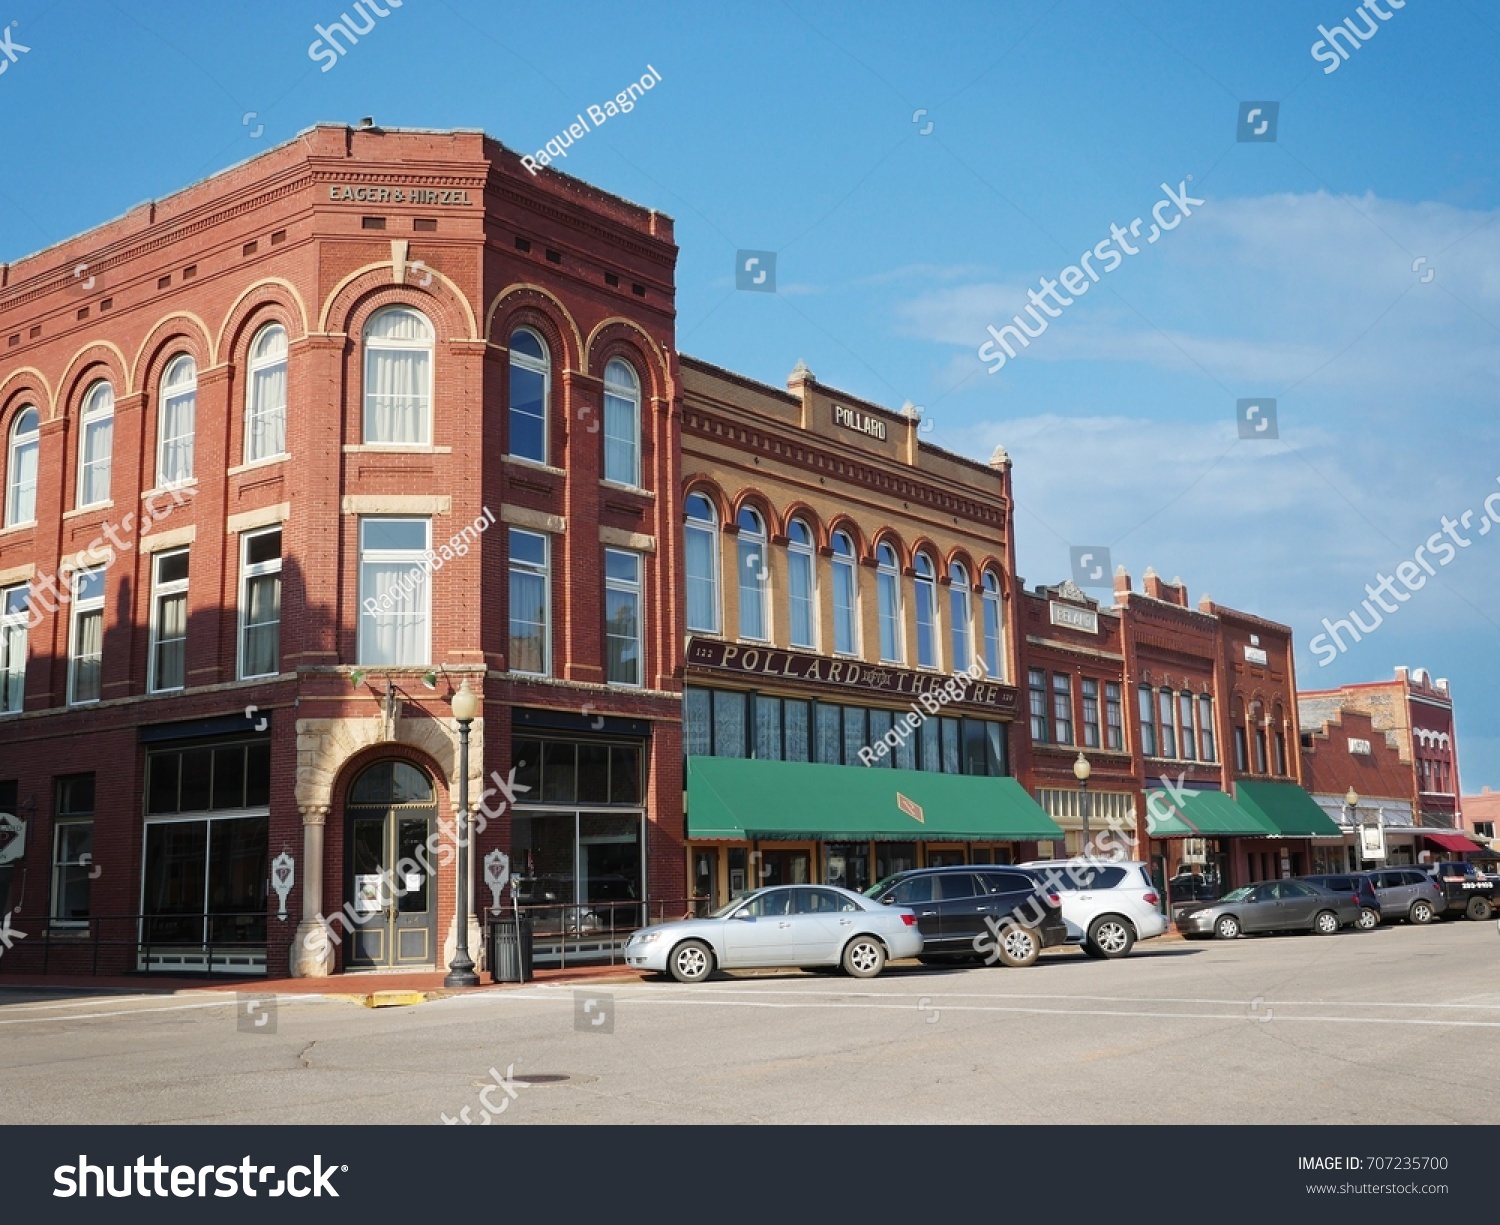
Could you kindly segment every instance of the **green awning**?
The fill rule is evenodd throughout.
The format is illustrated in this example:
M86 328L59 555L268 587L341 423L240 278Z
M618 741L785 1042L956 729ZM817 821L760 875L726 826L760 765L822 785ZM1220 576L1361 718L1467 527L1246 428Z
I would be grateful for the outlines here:
M753 839L981 841L1059 840L1064 833L1014 779L970 776L884 768L694 756L687 760L687 834L692 839Z
M1215 790L1172 790L1158 788L1147 790L1147 834L1155 838L1188 837L1212 837L1246 835L1265 837L1278 835L1278 830L1268 820L1240 806L1228 794Z
M1296 784L1271 782L1251 782L1241 781L1236 783L1237 801L1245 809L1270 823L1279 837L1343 837L1345 832L1323 811L1306 791Z

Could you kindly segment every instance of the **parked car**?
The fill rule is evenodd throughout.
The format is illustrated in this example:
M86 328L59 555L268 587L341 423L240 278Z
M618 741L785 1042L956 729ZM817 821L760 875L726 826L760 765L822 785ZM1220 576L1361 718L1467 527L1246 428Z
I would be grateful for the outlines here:
M1361 908L1356 926L1361 930L1371 930L1378 927L1383 918L1383 906L1367 874L1363 873L1344 873L1307 876L1296 878L1327 889L1336 893L1353 893L1358 896Z
M1070 935L1060 909L1060 895L1041 886L1033 873L1008 865L968 865L914 869L898 873L871 886L865 893L878 903L909 907L916 912L924 941L922 960L928 964L981 960L1016 967L1034 964L1043 949L1067 943Z
M1062 916L1070 928L1069 937L1079 942L1085 953L1098 958L1121 958L1129 953L1137 941L1162 936L1168 926L1161 899L1151 879L1147 864L1136 861L1103 863L1096 859L1037 860L1020 865L1035 874L1046 887L1060 894Z
M1364 874L1368 877L1381 904L1383 915L1389 918L1406 920L1414 924L1431 923L1445 908L1444 894L1427 872L1415 867L1394 867L1369 871Z
M1303 930L1329 935L1357 922L1360 910L1358 896L1352 893L1337 894L1320 887L1289 878L1237 888L1218 900L1187 911L1176 920L1184 937L1232 939L1242 934Z
M684 984L704 981L715 971L757 967L840 968L855 978L873 978L883 970L888 960L915 957L923 951L923 937L913 910L902 906L886 906L841 887L796 885L761 888L736 899L709 916L651 925L632 933L624 948L625 963L633 968L667 974Z
M1484 921L1491 917L1497 894L1496 882L1479 871L1474 864L1464 861L1442 861L1425 865L1431 882L1440 889L1443 895L1443 901L1439 911L1440 916L1463 915L1471 920Z

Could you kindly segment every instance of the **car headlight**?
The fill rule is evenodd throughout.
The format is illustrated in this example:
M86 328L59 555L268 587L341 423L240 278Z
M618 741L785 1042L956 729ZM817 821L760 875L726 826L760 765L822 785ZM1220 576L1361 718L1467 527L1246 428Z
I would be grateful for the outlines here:
M630 943L637 944L649 944L657 942L661 937L661 932L638 932L631 937Z

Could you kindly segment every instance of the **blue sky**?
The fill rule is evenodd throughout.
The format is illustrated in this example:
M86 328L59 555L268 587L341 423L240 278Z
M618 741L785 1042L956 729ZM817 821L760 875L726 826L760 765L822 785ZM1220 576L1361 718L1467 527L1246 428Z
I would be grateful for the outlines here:
M562 169L677 218L681 350L778 385L800 358L825 382L889 405L921 404L931 441L982 459L1001 443L1014 457L1020 570L1030 585L1068 576L1070 545L1105 545L1139 582L1146 568L1295 627L1302 688L1389 677L1395 664L1425 667L1455 686L1464 790L1500 785L1500 584L1500 533L1477 535L1484 499L1500 489L1496 388L1500 385L1500 5L1493 0L1410 0L1331 73L1310 54L1319 32L1355 14L1354 0L1073 0L917 6L808 3L502 6L455 0L405 0L327 72L307 54L317 24L334 22L353 0L226 5L0 1L15 55L0 78L0 261L20 257L254 154L319 121L479 128L527 152L655 66L663 81L637 105L574 145ZM992 375L976 351L1041 285L1183 183L1202 203L1173 231L1121 262ZM1324 667L1310 646L1325 618L1346 617L1375 582L1467 510L1478 511L1464 546L1372 634ZM776 294L735 290L737 248L777 252ZM1234 418L1238 398L1276 398L1279 438L1239 439ZM1280 102L1275 142L1236 141L1241 101Z

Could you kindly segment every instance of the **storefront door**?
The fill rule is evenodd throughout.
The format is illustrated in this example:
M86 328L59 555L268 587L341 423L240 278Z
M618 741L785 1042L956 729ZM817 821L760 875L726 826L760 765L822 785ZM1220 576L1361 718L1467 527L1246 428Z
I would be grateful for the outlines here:
M418 769L404 762L383 762L369 768L354 782L347 807L347 892L356 925L346 938L345 969L431 966L436 964L436 888L427 868L436 866L436 803L430 779Z

